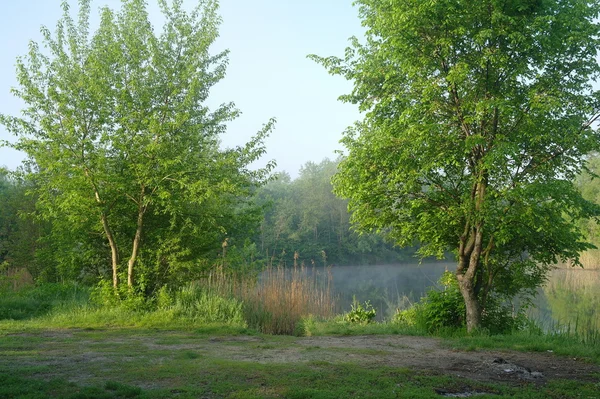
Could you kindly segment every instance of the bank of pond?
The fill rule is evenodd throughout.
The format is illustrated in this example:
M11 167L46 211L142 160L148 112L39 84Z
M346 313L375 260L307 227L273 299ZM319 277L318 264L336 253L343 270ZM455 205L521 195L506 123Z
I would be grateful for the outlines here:
M334 266L327 268L271 268L249 281L218 272L205 281L194 283L174 291L163 289L150 301L137 296L115 295L108 285L90 288L73 285L49 284L38 286L26 286L16 290L10 276L3 277L3 293L0 299L0 323L48 323L69 326L69 322L96 325L118 325L126 320L149 325L188 325L212 323L256 328L261 332L279 334L311 334L310 325L316 320L328 320L343 323L348 321L390 323L398 319L398 313L414 307L431 289L444 290L439 284L440 276L455 269L455 264L447 262L358 266ZM546 333L558 333L593 338L593 342L600 343L600 269L589 269L563 266L552 271L546 284L540 288L526 314L532 325ZM519 313L520 303L509 304L515 315ZM354 319L348 316L358 307L359 313ZM126 315L132 312L138 316Z

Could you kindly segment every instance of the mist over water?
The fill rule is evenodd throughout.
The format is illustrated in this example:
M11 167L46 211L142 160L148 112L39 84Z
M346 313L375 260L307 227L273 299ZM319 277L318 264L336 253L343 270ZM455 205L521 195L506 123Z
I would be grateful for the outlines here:
M438 286L437 282L445 270L456 271L456 263L446 261L419 264L415 263L363 266L334 266L330 268L333 279L333 289L338 298L339 312L346 312L350 310L353 296L362 303L368 300L377 311L377 320L389 319L395 314L397 309L405 309L425 295L428 290ZM600 269L561 268L553 271L550 275L547 283L539 289L536 297L533 301L534 307L528 310L528 316L546 331L571 329L600 331Z
M361 303L368 300L377 311L377 320L388 319L394 315L397 309L403 309L418 301L431 287L437 286L437 281L446 270L455 271L456 263L445 261L419 264L415 263L409 263L382 265L358 266L334 266L330 268L333 278L333 288L335 293L339 298L340 311L345 312L350 311L353 295Z

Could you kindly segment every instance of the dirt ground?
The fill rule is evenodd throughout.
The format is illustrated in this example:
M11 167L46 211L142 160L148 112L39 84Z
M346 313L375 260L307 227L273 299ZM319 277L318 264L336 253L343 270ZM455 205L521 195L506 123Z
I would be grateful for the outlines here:
M556 356L552 353L528 353L509 351L461 351L444 348L437 339L424 337L400 336L346 336L344 337L311 337L297 338L295 344L286 348L268 347L257 353L248 354L239 346L228 346L228 350L216 349L225 356L234 359L265 363L276 362L302 362L318 360L334 363L343 361L361 364L365 366L374 365L414 369L459 376L486 382L491 381L515 382L532 381L542 383L550 379L562 379L589 380L594 378L591 374L600 373L600 367L581 360ZM226 340L240 340L257 339L252 337L231 337ZM221 340L213 340L217 346ZM314 350L300 350L301 348Z
M198 337L191 333L181 333L155 332L151 334L127 335L103 334L96 330L94 338L83 332L55 331L42 334L45 344L44 352L48 362L59 368L68 364L113 364L128 360L117 351L111 353L105 349L117 346L128 348L139 348L135 351L141 356L150 356L154 351L176 357L178 353L190 352L202 354L211 358L246 362L271 363L354 363L366 367L386 366L424 371L430 374L459 376L484 382L500 382L515 383L532 382L541 384L554 379L570 379L594 383L600 373L600 366L577 359L561 357L551 353L529 353L510 351L490 351L486 350L466 351L447 349L438 339L425 337L394 336L292 337L251 336ZM28 334L14 334L24 336Z

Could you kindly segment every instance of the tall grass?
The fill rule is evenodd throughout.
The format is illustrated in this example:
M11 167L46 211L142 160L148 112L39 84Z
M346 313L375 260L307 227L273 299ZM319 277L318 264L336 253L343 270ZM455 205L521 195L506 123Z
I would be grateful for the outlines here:
M332 317L336 309L336 302L333 294L332 275L329 269L310 269L297 265L292 269L270 266L260 273L236 273L218 266L203 279L174 290L161 289L155 298L145 298L126 291L117 293L110 285L102 284L93 289L70 285L48 284L26 287L16 291L6 286L0 298L0 319L5 323L27 323L31 326L78 327L107 327L112 326L135 327L140 326L161 328L171 326L195 328L210 325L219 325L245 329L249 327L268 334L297 334L301 320L309 316L320 319Z
M584 269L593 269L597 270L600 269L600 249L591 249L586 251L581 254L580 259Z
M73 284L45 284L40 286L26 285L17 290L7 287L0 289L0 320L28 320L45 316L56 310L79 305L87 303L89 296L86 288Z
M320 270L316 268L308 268L297 265L293 268L285 268L281 266L269 266L256 276L240 275L219 269L210 274L205 281L200 284L209 291L215 294L232 297L242 302L244 318L249 326L267 334L296 334L300 323L302 319L309 316L323 318L328 318L334 316L336 309L336 299L333 293L331 269Z
M249 325L259 328L261 332L271 334L290 334L297 333L298 326L303 317L316 316L323 318L329 318L333 316L336 310L335 300L332 290L332 276L329 268L322 272L314 268L308 269L302 266L289 269L281 267L268 267L262 274L255 288L244 292L242 296L245 306L245 313Z
M557 269L552 272L551 277L543 288L546 299L550 307L552 315L552 321L543 327L551 333L567 334L578 337L580 340L591 343L600 343L600 272L596 270L576 269Z

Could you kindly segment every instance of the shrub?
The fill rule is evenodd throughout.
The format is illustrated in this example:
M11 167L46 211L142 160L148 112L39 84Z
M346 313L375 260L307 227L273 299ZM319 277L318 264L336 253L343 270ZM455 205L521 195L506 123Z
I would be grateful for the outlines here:
M143 294L122 285L117 289L114 288L111 281L105 280L101 280L90 292L90 303L102 308L119 308L134 311L140 311L149 310L152 306L151 300L147 299Z
M403 311L398 312L394 317L394 321L423 329L431 333L435 332L448 328L462 328L465 324L465 307L463 299L458 287L458 283L453 273L449 272L445 272L440 278L439 283L443 288L443 290L432 289L427 292L426 296L422 298L420 302Z
M454 273L445 272L439 280L442 289L430 289L420 302L405 310L398 311L394 317L394 322L422 329L434 333L449 329L460 329L466 327L466 313L464 301L458 286L458 282ZM496 296L490 295L487 300L482 315L482 328L492 334L500 334L522 329L526 324L527 319L524 314L524 309L514 316L512 306Z
M363 305L353 297L353 302L351 306L351 311L344 315L344 321L354 323L367 324L371 322L376 316L376 310L372 306L368 300Z

